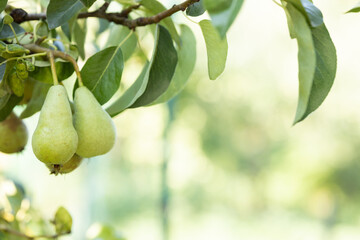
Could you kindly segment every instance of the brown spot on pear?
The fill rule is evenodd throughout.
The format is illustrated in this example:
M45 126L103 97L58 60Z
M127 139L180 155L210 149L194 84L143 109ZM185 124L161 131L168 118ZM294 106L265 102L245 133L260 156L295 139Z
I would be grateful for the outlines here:
M83 86L76 89L74 101L75 112L74 117L74 123L79 139L78 147L76 153L81 156L87 158L105 154L111 150L114 145L116 136L115 127L111 118L107 112L103 109L94 96L86 87Z
M72 115L67 95L66 89L60 85L50 87L41 111L38 124L32 138L32 145L34 153L38 159L46 164L56 164L63 165L73 156L77 148L78 142L78 137L73 125Z
M4 121L0 122L0 151L6 153L14 153L21 152L25 147L27 143L28 138L28 134L27 129L25 125L22 120L17 117L14 113L11 113Z
M46 165L49 169L51 174L55 174L56 175L61 174L65 174L69 173L73 171L80 166L81 163L83 159L82 157L76 154L74 154L72 158L64 164L63 165L53 164L46 164Z

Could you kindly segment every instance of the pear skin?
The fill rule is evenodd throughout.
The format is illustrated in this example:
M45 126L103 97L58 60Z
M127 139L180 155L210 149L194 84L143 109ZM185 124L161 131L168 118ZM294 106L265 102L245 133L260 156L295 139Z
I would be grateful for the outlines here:
M27 143L28 137L27 129L25 125L22 120L21 120L13 113L11 113L4 121L0 122L0 151L4 153L14 153L21 152L25 147Z
M74 129L71 110L67 95L66 89L61 85L51 86L48 92L41 111L38 124L32 138L32 145L34 153L38 159L46 164L62 165L68 161L74 154L77 148L78 138L75 128Z
M74 123L79 139L78 147L76 153L82 157L87 158L105 154L111 150L115 142L116 134L115 127L111 118L107 112L103 110L103 109L91 92L85 87L83 86L76 89L74 101L75 112L74 117Z
M72 158L69 160L63 165L46 164L46 165L49 169L51 174L57 175L60 174L66 174L71 172L78 168L82 162L83 158L76 154L74 154Z

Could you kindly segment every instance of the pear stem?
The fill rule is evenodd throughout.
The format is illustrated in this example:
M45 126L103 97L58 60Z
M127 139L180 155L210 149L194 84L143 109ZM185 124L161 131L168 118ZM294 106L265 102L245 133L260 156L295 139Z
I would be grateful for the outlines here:
M12 23L8 24L11 29L18 44L20 44L19 40L15 31L12 25L10 24Z
M53 50L46 48L40 46L35 44L26 44L22 46L28 49L32 52L38 53L42 53L47 52L45 53L51 52L54 58L55 57L60 58L72 63L73 66L77 76L79 84L79 86L84 86L84 84L83 84L80 72L78 65L75 59L71 56L63 52L57 50Z
M50 62L52 75L53 79L53 81L54 85L58 85L59 84L57 76L55 64L54 57L53 53L50 50L47 54Z

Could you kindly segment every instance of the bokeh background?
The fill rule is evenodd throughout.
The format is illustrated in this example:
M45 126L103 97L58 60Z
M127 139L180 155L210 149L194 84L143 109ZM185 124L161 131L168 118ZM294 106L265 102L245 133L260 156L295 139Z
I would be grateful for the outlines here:
M68 175L51 176L45 166L35 158L30 143L22 154L12 155L0 154L0 176L15 180L23 185L29 200L39 215L49 220L60 205L66 207L73 216L73 234L62 239L85 239L95 233L101 224L111 227L130 240L183 240L187 239L206 240L264 240L360 239L360 58L360 14L343 14L356 4L357 0L314 0L315 4L322 10L327 26L337 49L338 59L338 73L332 90L321 107L304 121L292 127L297 101L297 42L289 38L285 16L282 9L269 0L246 0L240 13L228 34L229 50L226 71L217 81L209 81L207 75L206 50L199 26L189 21L179 12L173 20L190 25L197 37L197 65L188 85L180 95L169 103L143 108L127 110L115 118L118 136L116 145L110 153L87 160L74 172ZM88 57L95 52L108 37L110 31L105 31L94 41L99 25L98 20L90 19L87 26L91 28L86 45ZM141 68L135 59L126 63L124 79L134 80ZM11 193L11 183L3 181L0 185L0 196ZM31 136L38 119L37 115L25 120ZM151 35L143 37L142 47L151 54ZM11 4L33 10L26 1L10 1ZM162 1L167 7L179 1ZM66 81L67 86L71 86L72 78ZM120 7L112 4L113 11Z

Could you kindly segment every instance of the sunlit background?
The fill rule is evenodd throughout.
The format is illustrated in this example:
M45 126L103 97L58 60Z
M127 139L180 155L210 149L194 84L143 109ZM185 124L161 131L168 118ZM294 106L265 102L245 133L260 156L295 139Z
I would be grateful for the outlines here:
M357 0L313 0L322 11L327 26L337 49L338 59L338 70L334 86L324 104L303 122L292 127L297 101L297 42L289 38L285 16L282 9L270 0L246 0L240 13L228 34L229 50L226 71L217 81L209 81L207 75L206 50L199 26L189 21L180 13L176 14L174 20L188 24L197 35L197 65L188 85L182 93L168 104L125 111L114 119L117 127L117 144L109 154L86 160L76 171L68 175L52 176L44 165L36 159L29 143L23 153L16 155L0 154L0 174L22 184L33 207L39 210L38 214L50 220L59 206L65 206L73 216L73 234L62 239L84 239L95 233L101 224L113 228L129 240L219 240L266 240L360 239L360 30L360 14L343 14L355 4ZM88 33L87 58L108 39L109 32L105 31L93 42L99 23L94 19L88 19L88 26L93 29ZM129 83L135 79L141 68L136 60L127 61L123 78ZM142 48L151 55L151 34L142 37ZM38 118L38 114L25 120L31 136L35 128ZM35 7L28 6L26 2L10 0L10 4L21 5L30 11ZM182 1L162 1L167 7ZM69 87L75 78L71 78L65 85ZM3 185L0 195L9 190ZM121 9L115 4L111 4L113 10Z

